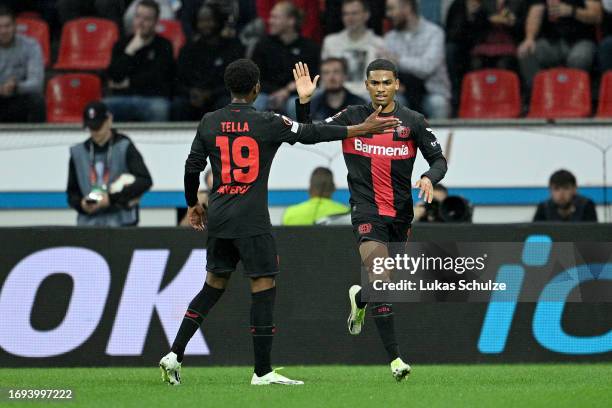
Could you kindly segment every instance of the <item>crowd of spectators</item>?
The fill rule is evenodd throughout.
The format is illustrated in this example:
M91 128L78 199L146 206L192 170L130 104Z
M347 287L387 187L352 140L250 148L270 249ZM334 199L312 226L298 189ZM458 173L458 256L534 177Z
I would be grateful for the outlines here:
M44 122L44 80L63 71L45 70L40 47L34 40L17 32L15 17L19 15L44 19L50 26L52 53L57 54L63 24L78 17L95 16L115 21L121 36L112 49L111 62L107 69L96 72L103 80L105 100L117 121L182 121L199 119L205 112L219 108L229 100L222 79L224 69L232 60L245 56L252 58L261 68L262 92L255 107L292 114L295 91L291 69L298 60L307 63L312 75L322 74L321 89L313 104L317 114L328 114L367 97L363 84L365 68L369 61L382 57L393 61L399 66L402 102L432 118L453 117L457 111L463 76L469 71L484 68L502 68L516 71L522 77L524 96L528 97L534 76L539 70L559 66L577 68L589 72L595 85L603 72L612 69L612 0L296 0L0 0L0 122ZM177 20L187 40L179 53L173 53L173 44L156 31L159 20Z

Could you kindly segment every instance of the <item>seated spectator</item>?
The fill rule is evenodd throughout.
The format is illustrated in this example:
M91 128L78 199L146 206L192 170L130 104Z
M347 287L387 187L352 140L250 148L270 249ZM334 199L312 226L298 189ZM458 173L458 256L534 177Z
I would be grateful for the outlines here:
M516 55L517 45L522 35L522 26L518 23L521 19L523 0L455 0L450 7L446 22L446 59L453 92L453 107L457 106L461 89L461 81L467 71L486 68L516 69Z
M598 0L532 0L528 10L525 26L525 38L518 48L518 53L521 69L521 73L529 89L538 70L561 66L591 71L595 52L595 26L601 22L602 16L601 5Z
M270 28L270 34L262 39L255 48L252 59L259 67L261 74L261 80L262 90L254 104L257 110L264 111L268 109L286 111L286 107L289 97L296 91L292 71L296 63L300 61L304 62L315 72L311 72L314 76L318 73L320 50L319 46L310 40L303 37L299 34L302 20L301 11L289 1L281 1L274 6L270 14L269 24Z
M198 35L181 50L177 66L178 86L178 95L172 103L172 120L200 120L204 113L221 108L230 102L229 94L225 87L223 78L226 66L231 62L244 56L244 50L239 40L222 38L221 33L225 21L223 16L218 8L204 5L198 13L197 29Z
M342 19L345 29L338 33L328 35L324 38L321 57L323 59L334 57L343 58L348 65L346 87L351 92L365 98L369 97L364 85L366 68L369 63L378 57L378 51L384 47L384 40L366 27L370 16L368 0L342 0Z
M117 121L167 121L169 117L169 111L171 90L174 79L174 65L172 45L168 40L156 34L155 27L159 18L159 6L153 0L141 0L137 7L133 22L135 34L118 41L113 48L111 63L107 73L110 79L108 85L114 96L104 98Z
M577 194L577 184L575 176L570 172L566 170L559 170L552 174L549 181L550 199L539 204L533 219L534 222L543 221L550 221L593 222L597 222L597 217L595 205L593 201L583 196Z
M16 33L16 23L15 16L9 8L0 5L0 122L45 122L45 106L43 94L44 66L42 52L36 40Z
M340 203L333 201L331 197L335 190L335 185L333 179L333 173L329 168L319 167L312 172L310 182L309 193L310 199L302 203L290 206L286 210L283 216L282 224L295 226L298 225L314 225L320 219L334 215L344 214L350 211L349 207Z
M120 0L57 0L57 10L59 17L60 23L63 24L73 19L88 16L93 16L110 19L116 22L119 28L121 27L120 22L125 11L126 5L130 1Z
M342 10L344 1L340 0L325 0L325 5L324 14L322 17L323 26L326 34L337 33L347 26L343 25ZM378 1L366 0L370 16L367 26L373 30L377 35L381 35L383 32L383 23L385 19L385 1Z
M198 34L194 29L199 11L203 5L210 6L219 10L223 16L223 20L221 36L225 38L235 38L240 31L250 22L257 17L255 3L250 0L181 0L181 7L178 13L178 18L180 19L186 38L189 39Z
M67 188L67 196L69 205L78 212L77 221L78 226L103 226L112 227L137 225L139 221L139 202L142 195L152 187L152 179L140 153L130 139L112 128L112 116L105 105L99 101L87 104L83 112L83 123L90 133L90 137L85 141L71 147L70 152L69 172Z
M604 14L603 21L601 25L603 38L599 46L599 68L602 73L609 70L612 70L612 0L602 0L603 4Z
M436 25L419 16L418 4L417 0L387 0L387 15L394 28L384 36L386 51L382 56L397 63L399 70L399 79L405 90L405 96L411 109L423 112L428 118L447 118L450 114L450 108L451 88L445 60L444 43L444 31Z
M178 4L175 0L153 0L158 6L159 11L158 15L158 19L171 20L175 18L175 11L174 6ZM123 16L123 26L126 34L131 34L135 33L134 28L133 20L136 13L136 10L140 2L138 1L133 1L132 3L125 12Z
M322 37L321 22L319 11L319 2L311 0L294 0L290 2L298 9L303 17L304 24L300 24L298 32L304 37L320 43ZM272 11L277 4L285 0L255 0L257 14L266 24L270 34L272 34L272 20Z
M366 103L364 99L354 94L344 87L347 69L347 65L344 59L334 58L328 58L321 63L321 79L323 91L314 96L311 101L311 116L314 121L322 121L336 114L350 105L361 105Z

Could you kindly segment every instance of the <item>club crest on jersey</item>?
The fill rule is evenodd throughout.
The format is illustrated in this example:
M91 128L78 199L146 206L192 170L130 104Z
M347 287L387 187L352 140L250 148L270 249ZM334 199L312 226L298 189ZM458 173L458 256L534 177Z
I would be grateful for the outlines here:
M399 137L404 138L408 138L410 134L410 128L408 128L404 126L399 126L397 129L397 133Z
M362 235L370 233L372 230L372 224L370 223L366 223L364 224L360 224L358 227L358 233Z

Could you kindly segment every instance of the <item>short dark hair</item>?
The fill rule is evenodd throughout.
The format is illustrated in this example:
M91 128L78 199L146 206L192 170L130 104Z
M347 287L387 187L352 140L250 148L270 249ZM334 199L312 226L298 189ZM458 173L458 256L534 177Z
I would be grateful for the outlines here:
M333 178L333 173L329 168L323 167L318 167L313 170L311 175L310 182L310 191L311 195L322 196L324 197L331 196L335 189Z
M225 68L224 79L225 85L230 92L235 95L244 96L249 94L259 81L260 71L257 65L250 59L243 58L234 61Z
M295 25L295 29L298 33L301 32L301 28L303 23L303 19L304 15L301 9L296 6L293 2L284 0L277 3L276 5L282 4L287 6L286 10L288 18L294 18L296 23Z
M368 0L343 0L342 2L342 6L344 6L346 4L352 3L356 2L361 4L364 10L369 12L370 10L370 5Z
M8 16L12 19L11 20L15 21L16 17L16 15L12 8L9 7L5 5L0 4L0 16Z
M154 10L156 19L159 19L160 13L160 7L158 3L153 0L140 0L138 4L138 6L142 6L150 8Z
M567 170L563 169L554 172L551 176L549 180L549 187L576 187L577 183L575 176Z
M370 63L367 67L366 72L366 77L368 77L371 71L381 70L386 71L391 71L394 75L396 79L398 76L398 71L397 67L394 63L389 60L383 59L376 59Z
M326 64L336 62L340 63L342 67L344 75L348 72L348 64L345 58L335 57L329 57L321 61L320 67L321 65L321 67Z

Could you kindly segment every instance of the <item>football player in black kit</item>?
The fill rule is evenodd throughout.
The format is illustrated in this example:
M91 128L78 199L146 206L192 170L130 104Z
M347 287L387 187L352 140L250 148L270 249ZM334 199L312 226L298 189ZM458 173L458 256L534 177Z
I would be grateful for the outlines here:
M221 296L238 261L242 261L246 276L250 278L252 298L251 311L251 331L254 349L255 364L251 385L281 384L286 385L298 385L304 382L289 379L272 370L270 359L272 340L274 334L273 311L276 292L275 275L279 273L277 252L271 229L268 207L268 178L273 158L282 142L311 144L380 132L399 123L396 118L378 118L379 109L354 126L300 124L289 119L269 112L257 112L251 105L260 91L259 68L249 59L240 59L229 64L225 72L224 81L232 96L232 102L222 109L205 114L199 126L185 165L184 185L190 223L197 231L207 229L207 273L204 287L189 304L170 352L160 360L163 381L173 385L181 384L180 371L186 345L211 309ZM200 172L205 169L207 158L211 160L213 186L207 210L197 199Z
M393 250L390 246L404 246L410 234L413 211L411 176L418 148L430 165L430 169L419 177L415 185L426 202L431 202L433 195L433 185L443 178L447 170L447 164L439 143L422 115L399 104L394 97L399 88L397 67L390 60L378 59L368 64L365 85L372 101L368 104L348 107L334 116L326 119L326 123L347 126L361 121L382 107L380 117L397 117L402 125L376 134L343 140L342 144L343 152L348 171L348 182L350 193L351 218L363 265L367 268L370 281L377 279L389 282L391 271L387 270L381 275L374 275L373 268L374 259L388 257ZM395 333L392 304L379 302L371 304L371 312L389 359L392 374L398 382L402 380L410 373L411 367L401 359ZM307 65L298 62L293 70L299 97L296 101L297 118L299 122L310 123L309 102L316 87L317 77L311 80ZM361 300L361 286L355 285L348 290L351 310L348 320L348 329L351 334L358 335L364 323L367 303Z

